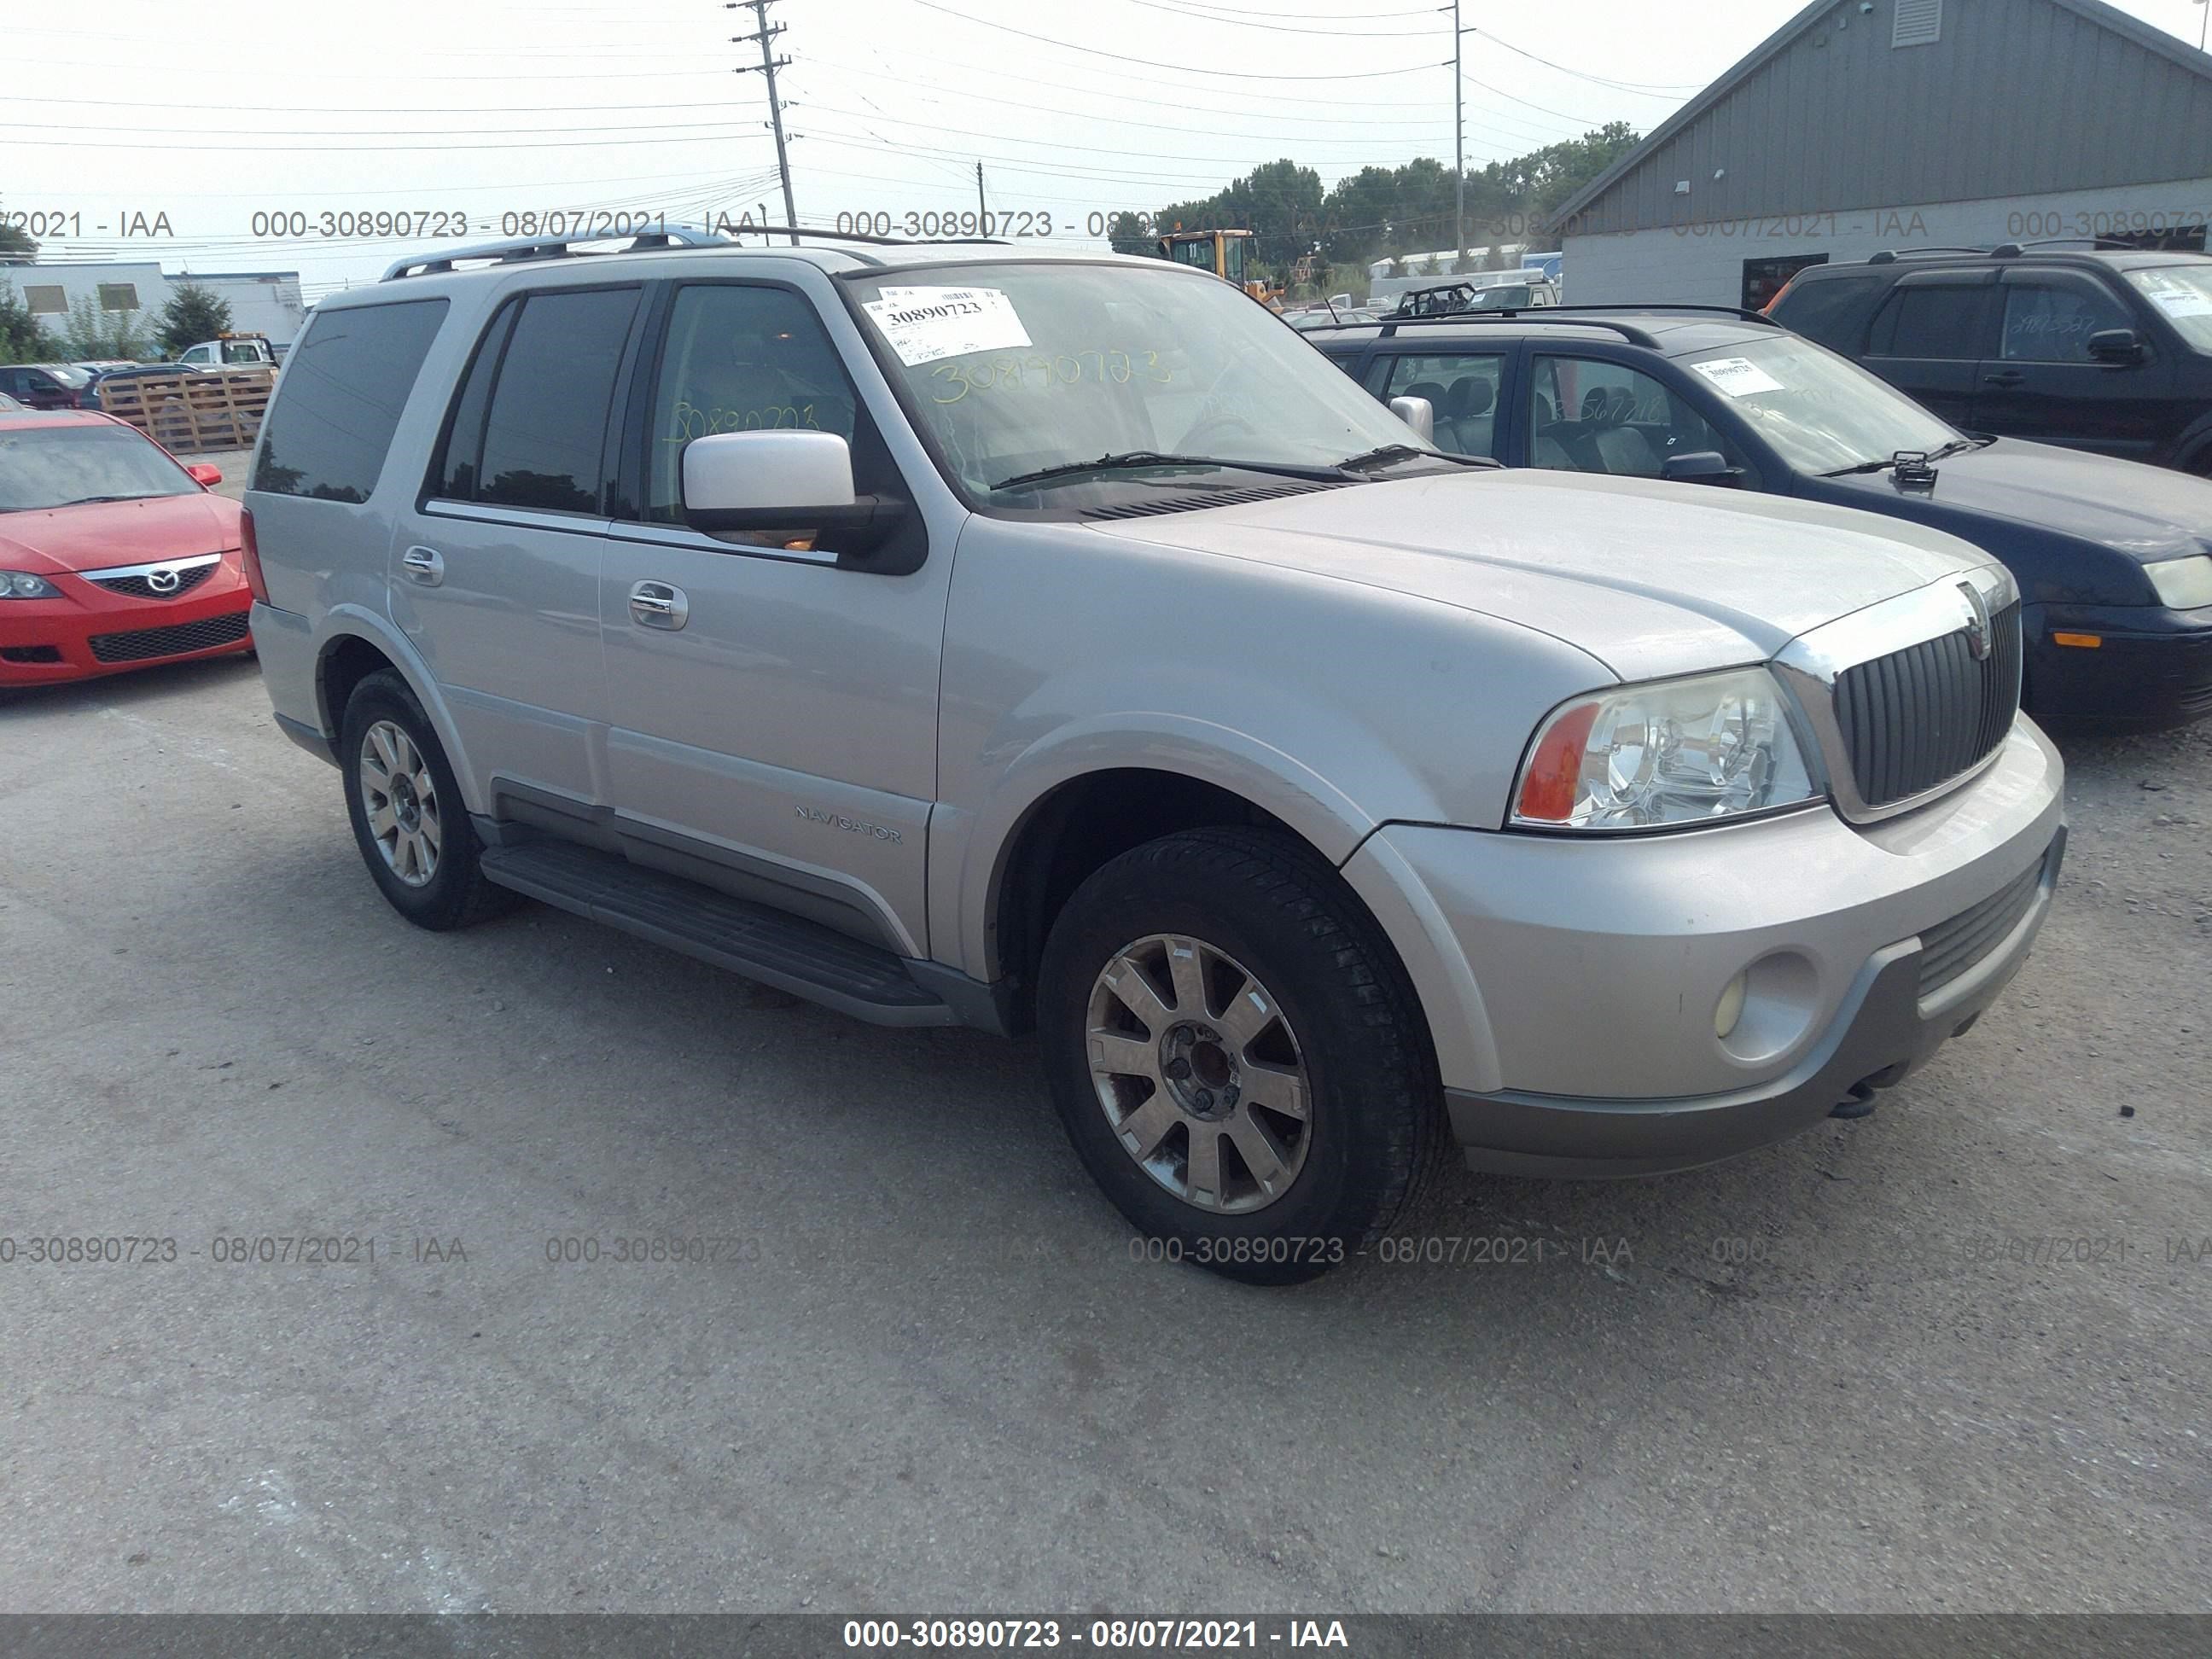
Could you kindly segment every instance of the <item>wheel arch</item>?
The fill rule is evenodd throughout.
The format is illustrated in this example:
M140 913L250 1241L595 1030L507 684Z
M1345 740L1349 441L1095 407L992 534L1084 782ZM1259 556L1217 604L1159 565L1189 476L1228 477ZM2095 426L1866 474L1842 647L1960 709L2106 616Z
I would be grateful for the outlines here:
M464 803L473 811L484 811L482 803L471 799L475 779L449 708L418 654L386 619L349 605L331 611L326 633L317 647L314 678L319 720L335 755L346 704L355 688L369 674L386 669L398 674L410 690L430 721L464 795Z

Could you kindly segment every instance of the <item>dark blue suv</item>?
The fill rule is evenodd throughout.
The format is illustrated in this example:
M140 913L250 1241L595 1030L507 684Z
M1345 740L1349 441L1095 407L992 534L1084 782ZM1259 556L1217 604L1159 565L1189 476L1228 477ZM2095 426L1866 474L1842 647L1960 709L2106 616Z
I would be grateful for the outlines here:
M1582 308L1398 321L1310 331L1303 335L1379 399L1421 398L1429 405L1437 447L1514 466L1679 480L1686 486L1742 489L1844 505L1936 526L1978 544L2011 568L2023 592L2027 705L2045 721L2148 727L2182 724L2212 713L2212 483L2176 471L1954 427L1850 362L1754 312L1672 307ZM1776 544L1777 580L1791 580L1786 532Z

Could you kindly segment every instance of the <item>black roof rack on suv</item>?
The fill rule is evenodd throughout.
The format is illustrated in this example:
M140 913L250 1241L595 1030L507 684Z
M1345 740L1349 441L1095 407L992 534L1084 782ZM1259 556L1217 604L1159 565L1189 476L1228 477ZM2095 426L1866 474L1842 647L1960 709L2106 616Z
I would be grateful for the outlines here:
M750 234L791 236L795 246L799 238L885 246L927 246L945 244L1004 245L1003 239L975 238L908 239L783 225L724 225L720 231L677 224L635 235L621 252L630 252L663 248L738 246L732 238ZM393 261L379 279L386 282L411 276L452 272L459 260L485 258L504 264L580 256L579 244L619 240L627 232L605 236L583 234L565 238L523 238L449 248Z
M1867 263L1873 264L1887 264L1905 258L1934 255L1960 254L1985 256L1992 252L1989 247L1932 245L1923 246L1880 251L1869 256Z
M1377 322L1332 324L1305 331L1310 333L1326 332L1336 328L1379 327L1381 337L1393 337L1401 327L1477 325L1526 320L1543 321L1555 317L1571 325L1608 330L1632 344L1656 349L1659 342L1647 331L1615 319L1618 314L1683 313L1722 315L1778 329L1783 326L1761 313L1736 307L1680 302L1633 302L1611 305L1555 305L1457 313L1443 316L1419 318L1384 317ZM1602 317L1587 314L1593 313L1609 313Z

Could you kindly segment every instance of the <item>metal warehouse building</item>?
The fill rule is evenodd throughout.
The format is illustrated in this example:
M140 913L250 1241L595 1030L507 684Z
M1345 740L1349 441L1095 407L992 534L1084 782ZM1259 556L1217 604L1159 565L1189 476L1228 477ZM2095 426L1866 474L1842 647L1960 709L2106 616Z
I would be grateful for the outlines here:
M2212 58L2096 0L1821 0L1804 9L1559 210L1567 300L1577 303L1657 300L1762 306L1800 266L1862 258L1879 250L1936 245L1976 247L2050 238L2105 238L2136 246L2203 249L2212 212Z

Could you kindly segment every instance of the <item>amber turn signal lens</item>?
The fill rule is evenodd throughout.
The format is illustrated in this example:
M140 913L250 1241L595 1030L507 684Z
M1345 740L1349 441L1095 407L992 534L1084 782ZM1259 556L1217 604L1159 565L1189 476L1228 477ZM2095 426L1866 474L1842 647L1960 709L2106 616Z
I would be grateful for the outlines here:
M1584 752L1600 705L1591 702L1569 712L1551 723L1526 768L1519 796L1518 814L1523 819L1565 823L1572 817Z
M2055 631L2051 637L2057 646L2093 649L2100 647L2103 642L2100 635Z

